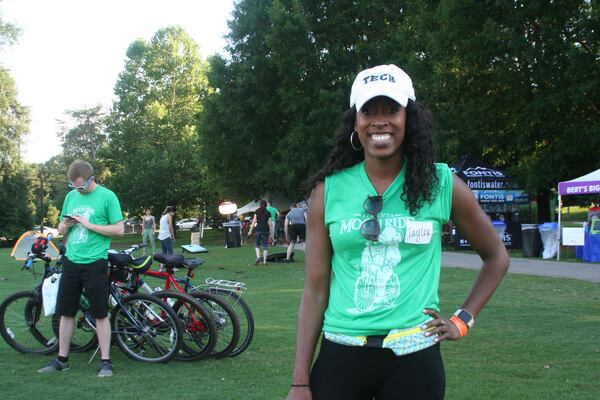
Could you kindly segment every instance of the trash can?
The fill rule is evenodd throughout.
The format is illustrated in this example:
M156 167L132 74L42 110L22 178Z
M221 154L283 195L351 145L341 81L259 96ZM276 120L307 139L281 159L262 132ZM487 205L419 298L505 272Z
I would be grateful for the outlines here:
M546 223L539 225L538 228L543 246L542 259L550 259L556 256L558 249L558 224L554 222L546 222Z
M523 257L540 257L542 250L542 243L540 235L537 224L521 224L522 236Z
M499 237L502 242L504 242L504 235L507 225L505 222L501 221L492 221L492 223L497 232Z
M232 221L230 222L226 222L222 224L225 230L225 248L240 247L241 245L241 232L242 226L240 221Z

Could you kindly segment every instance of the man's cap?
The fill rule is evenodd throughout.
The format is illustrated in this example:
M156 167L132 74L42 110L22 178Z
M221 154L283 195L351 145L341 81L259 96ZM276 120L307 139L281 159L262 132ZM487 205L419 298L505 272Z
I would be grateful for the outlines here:
M350 107L355 106L358 112L365 104L374 97L385 96L394 100L403 107L407 107L408 99L416 100L411 78L401 69L395 65L391 64L381 65L361 71L356 77L352 86L350 98Z

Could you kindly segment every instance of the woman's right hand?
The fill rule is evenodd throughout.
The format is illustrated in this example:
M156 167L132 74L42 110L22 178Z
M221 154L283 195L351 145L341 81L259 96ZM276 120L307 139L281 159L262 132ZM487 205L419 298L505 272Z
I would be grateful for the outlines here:
M287 400L311 400L313 399L310 387L291 387L291 388L288 394Z

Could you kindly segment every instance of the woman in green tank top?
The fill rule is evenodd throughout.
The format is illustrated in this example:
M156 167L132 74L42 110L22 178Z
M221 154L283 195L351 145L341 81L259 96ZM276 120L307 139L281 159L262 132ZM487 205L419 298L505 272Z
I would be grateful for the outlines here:
M405 398L442 399L445 391L445 373L440 351L440 342L464 337L506 273L509 261L508 255L489 219L479 206L469 188L451 173L447 165L435 163L430 114L416 99L410 76L395 65L381 65L358 73L352 87L349 109L344 113L331 155L325 167L308 181L312 191L307 223L306 256L306 280L298 317L297 346L292 386L287 399L334 399L379 400ZM449 317L439 314L438 286L441 263L441 226L451 218L482 258L481 271L470 293L455 314ZM321 331L323 335L318 359L311 365Z

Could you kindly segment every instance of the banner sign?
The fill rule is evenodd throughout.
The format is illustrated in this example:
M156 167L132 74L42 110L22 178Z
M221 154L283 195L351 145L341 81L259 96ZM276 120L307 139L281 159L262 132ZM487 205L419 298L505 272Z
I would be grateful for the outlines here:
M572 182L566 181L568 182L559 182L559 195L570 195L600 193L600 182L596 181L578 181Z
M522 228L521 224L513 222L508 222L502 238L503 243L507 248L514 249L520 249L523 247ZM470 242L463 237L461 232L454 226L452 228L452 237L455 248L463 248L463 249L471 247Z
M468 186L472 190L503 190L508 188L509 177L502 172L489 166L484 163L469 156L462 156L460 160L452 166L450 167L451 171L461 178Z
M500 203L523 204L529 204L529 198L528 194L521 190L474 190L473 192L479 203Z
M496 181L474 180L467 180L466 182L471 190L489 190L487 189L495 190L493 189L499 190L504 190L507 186L507 182L501 181Z

